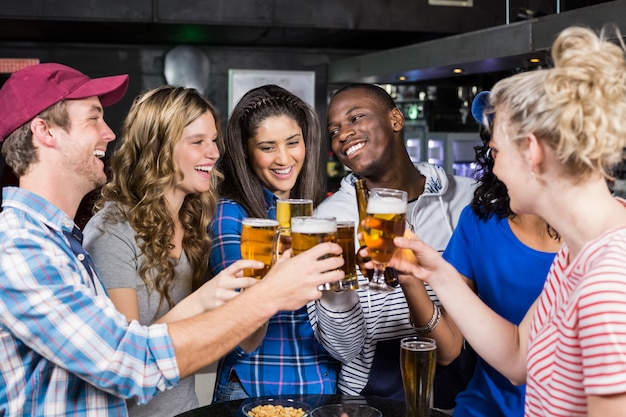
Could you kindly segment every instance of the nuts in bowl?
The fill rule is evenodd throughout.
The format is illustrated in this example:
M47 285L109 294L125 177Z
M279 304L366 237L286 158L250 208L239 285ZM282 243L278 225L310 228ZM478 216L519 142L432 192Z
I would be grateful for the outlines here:
M309 404L289 398L265 398L244 404L241 408L243 414L249 417L307 417L312 407Z

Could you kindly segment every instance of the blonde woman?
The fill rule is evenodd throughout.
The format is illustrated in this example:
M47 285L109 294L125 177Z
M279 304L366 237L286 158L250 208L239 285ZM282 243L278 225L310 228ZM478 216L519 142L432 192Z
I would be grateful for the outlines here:
M164 86L147 92L136 99L124 123L122 143L111 160L112 179L102 190L102 196L96 204L97 212L85 227L85 246L94 259L96 267L112 301L128 321L137 320L145 326L160 321L173 321L216 307L236 295L235 288L248 287L257 281L250 278L236 278L237 266L218 275L193 294L205 281L211 243L206 231L217 201L214 185L220 174L213 168L219 156L220 125L215 108L193 89ZM133 401L128 402L130 416L172 416L198 406L193 376L183 380L174 388L162 393L146 405L139 406Z
M492 90L489 102L495 115L490 145L494 163L494 174L507 186L511 209L517 213L538 215L558 231L564 244L557 254L542 292L519 325L513 325L486 307L463 281L459 273L416 237L396 239L396 245L406 250L392 260L392 265L404 273L429 282L459 329L482 358L517 385L526 383L525 416L623 416L626 408L626 202L611 195L606 182L611 167L620 160L626 137L626 66L623 49L586 28L570 27L558 36L552 48L554 68L519 74L498 82ZM519 270L519 279L524 279L525 271Z

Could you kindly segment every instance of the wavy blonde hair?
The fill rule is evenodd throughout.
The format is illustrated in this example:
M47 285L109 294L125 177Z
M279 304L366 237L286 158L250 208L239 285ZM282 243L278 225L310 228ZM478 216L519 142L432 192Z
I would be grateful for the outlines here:
M184 175L173 159L173 150L181 139L184 128L208 111L214 116L220 148L221 134L219 118L215 107L194 89L181 87L164 86L148 91L136 98L124 122L121 143L111 160L112 180L102 188L100 199L95 204L95 210L101 210L106 202L112 202L115 208L106 217L104 223L126 220L136 233L135 240L145 258L138 273L150 290L156 290L161 296L160 307L165 300L171 308L174 304L169 292L176 277L174 273L175 261L170 257L174 228L174 220L170 214L165 197L166 191L181 181ZM205 280L211 242L207 232L208 225L215 211L217 200L217 186L222 177L214 168L211 173L212 186L208 192L187 195L179 212L179 219L184 228L183 247L193 271L193 289L199 287Z
M571 27L562 31L554 42L552 49L553 68L518 74L498 82L491 91L490 100L494 108L501 107L510 118L509 128L518 139L532 132L554 150L565 173L577 182L591 174L599 173L609 180L611 167L620 161L626 137L626 64L624 56L625 48L618 30L614 29L621 45L608 41L604 30L598 35L590 29L582 27Z

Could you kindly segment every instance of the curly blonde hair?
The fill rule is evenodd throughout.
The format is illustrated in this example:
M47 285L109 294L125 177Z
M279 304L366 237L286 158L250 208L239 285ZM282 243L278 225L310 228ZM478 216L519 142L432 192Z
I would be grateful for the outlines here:
M605 29L598 35L587 27L570 27L560 33L552 47L553 68L518 74L498 82L491 91L490 102L494 108L502 108L510 118L509 129L514 129L517 139L533 133L553 149L566 174L576 181L598 172L610 180L611 167L620 161L626 137L626 64L624 56L625 47L616 28L620 46L606 40Z
M190 88L163 86L149 91L136 98L124 122L121 143L111 160L112 180L102 188L100 199L95 203L95 210L101 210L106 202L112 202L115 208L106 217L104 223L126 220L136 233L135 239L145 259L140 268L139 275L149 289L158 291L161 297L160 306L165 300L171 308L174 304L169 292L175 279L174 269L175 262L170 255L174 230L174 220L170 214L165 197L166 191L182 180L183 174L173 159L174 148L181 139L184 128L208 111L214 116L220 148L221 134L219 118L215 107L195 90ZM187 195L179 212L179 219L184 228L183 247L193 271L193 289L199 287L205 280L211 242L207 232L208 225L214 213L217 202L217 185L223 176L214 168L211 173L212 186L208 192Z

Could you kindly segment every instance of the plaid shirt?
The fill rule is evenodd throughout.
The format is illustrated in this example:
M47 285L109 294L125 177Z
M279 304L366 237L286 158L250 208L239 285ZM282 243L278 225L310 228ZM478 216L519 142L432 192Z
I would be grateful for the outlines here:
M218 386L227 384L232 370L236 371L238 377L249 396L253 397L275 395L313 394L335 394L336 390L338 362L332 358L315 338L305 307L298 310L280 312L270 319L266 336L260 346L254 352L246 352L238 347L219 362L218 371ZM216 274L237 260L241 259L240 242L243 218L248 216L242 207L231 199L220 199L216 213L211 225L213 245L210 256L211 273ZM275 196L267 190L264 191L266 207L269 218L276 219Z
M65 213L38 196L20 188L6 187L3 196L3 211L0 215L0 416L127 416L125 398L135 398L141 403L145 403L159 392L177 384L179 377L173 346L165 324L145 327L134 321L129 324L123 315L117 311L97 278L92 281L86 269L73 252L64 233L72 230L75 222Z

